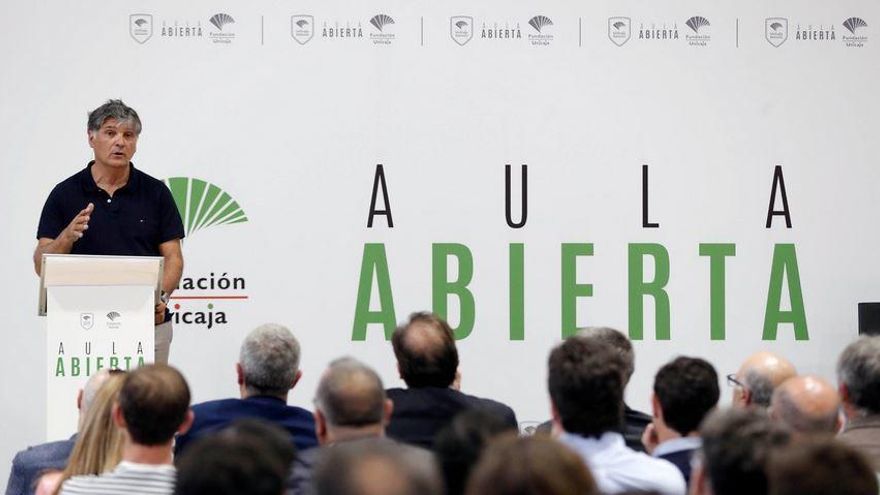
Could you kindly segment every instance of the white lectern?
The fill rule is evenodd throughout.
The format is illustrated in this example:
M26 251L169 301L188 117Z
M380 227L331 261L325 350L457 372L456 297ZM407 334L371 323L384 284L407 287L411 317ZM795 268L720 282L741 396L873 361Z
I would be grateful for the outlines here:
M159 298L164 260L160 257L57 255L46 254L42 259L39 305L39 314L47 316L47 439L54 440L67 438L77 430L76 396L78 391L92 374L103 368L131 369L154 360L154 307Z

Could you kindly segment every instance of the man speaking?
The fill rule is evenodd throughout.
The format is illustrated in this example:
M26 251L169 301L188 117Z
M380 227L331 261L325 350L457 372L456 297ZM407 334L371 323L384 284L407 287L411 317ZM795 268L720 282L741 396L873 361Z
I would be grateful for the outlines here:
M155 363L167 364L172 333L170 314L166 307L170 295L179 283L183 267L181 240L184 236L183 224L170 191L162 182L135 168L131 161L142 126L137 113L120 100L110 100L89 114L87 126L88 143L94 152L94 159L82 170L57 185L50 194L43 208L37 232L38 243L33 258L37 275L41 269L41 259L43 253L143 256L162 256L164 260L162 300L155 306Z

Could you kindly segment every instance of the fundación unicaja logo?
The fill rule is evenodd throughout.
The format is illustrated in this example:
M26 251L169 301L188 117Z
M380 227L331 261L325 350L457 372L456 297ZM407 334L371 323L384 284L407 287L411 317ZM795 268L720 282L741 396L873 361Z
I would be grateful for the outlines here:
M473 25L474 27L473 17L467 16L454 16L450 18L450 36L458 45L463 46L467 44L473 38L474 30Z
M772 17L765 20L765 38L771 45L778 48L780 46L788 39L788 19L780 17Z
M184 177L171 177L164 181L170 190L184 224L185 233L187 237L200 230L215 226L243 223L248 221L246 214L235 200L226 192L219 187L204 180Z
M396 36L392 33L388 32L391 25L395 24L394 20L390 15L380 13L372 17L369 22L378 32L374 32L370 33L370 38L374 44L381 45L390 45Z
M707 46L711 38L708 29L711 25L707 18L700 16L693 16L686 21L687 26L691 32L686 34L685 38L690 46Z
M293 15L291 18L291 35L293 39L301 45L304 45L310 41L313 37L315 32L314 23L314 17L311 15Z
M224 13L219 13L212 16L209 20L210 24L214 26L218 31L210 31L209 36L214 43L230 44L235 39L235 34L229 29L229 25L236 23L234 19L231 15Z
M143 44L151 38L153 34L153 17L149 14L132 14L130 17L130 36L138 43Z
M536 33L529 33L528 38L530 42L533 46L548 46L552 41L554 37L550 33L548 28L554 24L549 17L542 15L536 15L530 19L528 23Z
M608 20L608 37L614 44L620 47L627 43L631 37L631 19L628 17L610 17Z
M843 22L843 26L850 34L844 33L842 38L846 46L859 48L863 47L868 38L865 32L867 30L868 24L862 19L858 17L850 17Z
M116 329L120 328L121 324L121 319L122 317L120 313L116 311L111 311L106 314L107 321L106 324L107 328L112 329Z

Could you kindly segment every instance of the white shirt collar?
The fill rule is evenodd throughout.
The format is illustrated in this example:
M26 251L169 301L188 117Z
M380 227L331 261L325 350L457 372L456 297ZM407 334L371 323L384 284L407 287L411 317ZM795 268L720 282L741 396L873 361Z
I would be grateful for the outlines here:
M681 451L697 449L701 447L702 442L700 437L679 437L660 443L655 449L652 455L654 458Z

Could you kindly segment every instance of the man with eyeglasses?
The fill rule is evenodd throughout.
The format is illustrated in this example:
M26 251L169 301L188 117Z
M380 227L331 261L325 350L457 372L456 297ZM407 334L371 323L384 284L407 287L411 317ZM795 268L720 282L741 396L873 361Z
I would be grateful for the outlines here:
M763 409L769 408L774 389L788 379L797 375L797 371L792 363L783 357L771 352L761 351L751 356L745 360L737 373L727 375L727 384L733 388L733 398L732 403L734 407L757 407Z

